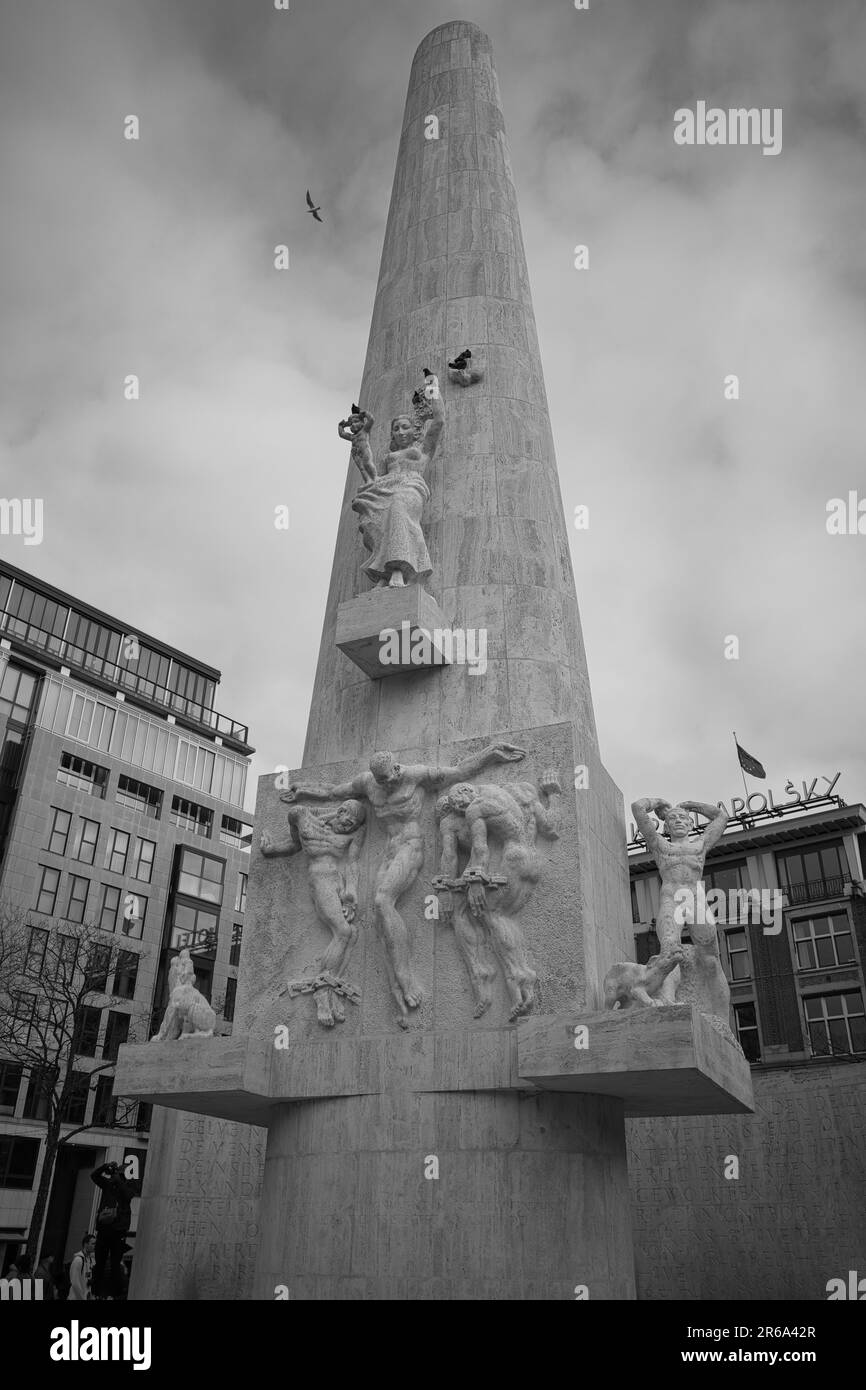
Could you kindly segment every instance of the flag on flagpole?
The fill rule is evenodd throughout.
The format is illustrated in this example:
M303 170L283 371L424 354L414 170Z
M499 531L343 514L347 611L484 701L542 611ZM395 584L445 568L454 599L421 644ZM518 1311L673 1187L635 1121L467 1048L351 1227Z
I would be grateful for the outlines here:
M742 769L753 777L765 779L766 773L764 768L761 763L744 750L735 739L739 763Z

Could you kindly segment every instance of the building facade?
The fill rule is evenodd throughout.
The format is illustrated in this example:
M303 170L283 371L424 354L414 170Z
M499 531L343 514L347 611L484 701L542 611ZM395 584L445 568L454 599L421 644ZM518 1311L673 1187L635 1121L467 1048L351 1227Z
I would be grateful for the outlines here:
M824 1299L827 1281L866 1265L866 993L866 807L825 797L817 808L806 803L797 814L768 814L734 820L706 861L705 888L716 892L721 959L731 988L732 1023L754 1072L755 1115L629 1121L630 1167L634 1208L638 1297L648 1299ZM660 948L654 929L661 883L654 862L640 844L630 847L631 897L638 960L644 962Z
M103 993L89 997L76 1028L76 1089L67 1108L68 1131L87 1125L60 1149L41 1242L68 1260L93 1222L98 1194L88 1175L100 1163L136 1154L144 1176L151 1108L119 1106L112 1092L112 1061L126 1039L145 1041L160 1024L167 999L169 963L182 947L188 947L196 966L196 983L218 1012L218 1031L230 1031L244 923L250 834L243 807L250 748L247 729L213 708L221 673L5 563L0 565L0 916L22 914L29 934L28 973L15 997L15 1016L25 1030L38 1015L40 968L53 933L69 933L69 924L98 932L117 963ZM44 1104L25 1065L0 1057L0 1273L4 1272L28 1229L44 1151ZM137 1201L129 1243L134 1245Z

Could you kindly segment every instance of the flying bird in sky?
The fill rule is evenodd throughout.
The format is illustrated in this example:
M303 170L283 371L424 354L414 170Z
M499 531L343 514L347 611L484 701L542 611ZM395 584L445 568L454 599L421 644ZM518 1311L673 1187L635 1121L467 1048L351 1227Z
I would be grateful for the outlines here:
M306 199L308 206L308 210L317 222L322 222L324 220L319 216L320 208L315 206L310 194L310 190L307 190Z

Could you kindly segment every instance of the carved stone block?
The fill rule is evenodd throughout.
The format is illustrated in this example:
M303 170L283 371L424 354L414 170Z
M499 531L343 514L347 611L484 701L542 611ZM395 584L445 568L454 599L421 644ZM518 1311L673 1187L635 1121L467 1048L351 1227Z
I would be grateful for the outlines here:
M373 680L451 664L447 638L443 643L442 633L450 630L451 624L436 602L419 584L377 588L339 605L335 645Z

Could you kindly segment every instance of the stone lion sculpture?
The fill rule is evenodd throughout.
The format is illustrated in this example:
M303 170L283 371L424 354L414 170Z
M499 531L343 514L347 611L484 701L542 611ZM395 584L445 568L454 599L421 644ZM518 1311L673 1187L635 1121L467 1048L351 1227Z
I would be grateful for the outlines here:
M684 961L685 951L680 947L667 953L653 955L645 965L628 962L614 964L603 978L604 1008L609 1009L626 1009L633 1006L662 1006L665 1001L661 998L654 997L669 974Z
M169 1002L160 1029L150 1041L162 1041L190 1037L213 1037L217 1014L195 986L195 972L188 948L184 948L172 962L169 971Z

